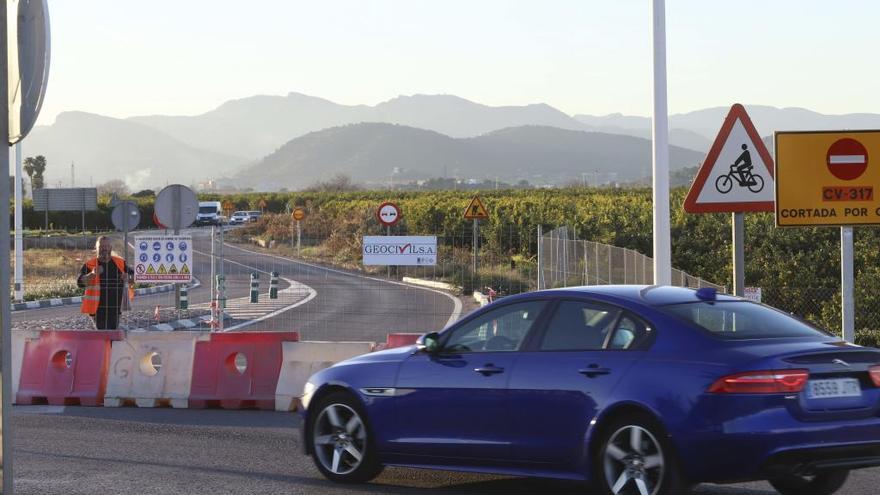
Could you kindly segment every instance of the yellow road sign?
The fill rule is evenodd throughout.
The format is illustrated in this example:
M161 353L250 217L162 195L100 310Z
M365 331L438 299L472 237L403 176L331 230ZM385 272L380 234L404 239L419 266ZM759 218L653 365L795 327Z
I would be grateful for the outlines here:
M880 201L874 193L880 191L880 131L812 132L777 132L775 136L776 162L776 222L778 226L836 226L880 224Z
M466 209L464 213L464 219L487 219L489 216L488 212L486 208L478 196L475 196L472 200L469 205Z
M265 208L267 207L267 203L266 203L265 199L260 199L258 206L261 208Z
M235 207L234 203L229 200L227 200L222 203L223 210L227 212L232 211Z
M304 219L306 215L306 213L304 209L300 207L297 207L293 209L292 215L294 219L295 220L299 221Z

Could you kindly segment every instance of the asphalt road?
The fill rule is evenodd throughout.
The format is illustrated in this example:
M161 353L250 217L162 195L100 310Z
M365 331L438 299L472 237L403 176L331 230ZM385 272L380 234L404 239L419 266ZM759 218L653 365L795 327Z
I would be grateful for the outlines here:
M16 406L13 413L15 489L16 494L66 495L106 493L121 494L353 494L376 493L402 495L464 494L509 495L548 493L563 495L586 495L585 486L577 483L397 468L389 468L371 484L348 486L332 484L319 475L310 458L299 454L298 416L286 413L252 411L86 408L51 409L44 406ZM721 486L701 484L693 493L702 495L764 495L775 493L765 482ZM874 495L880 485L880 469L855 471L841 493L848 495Z
M282 278L279 289L289 286L285 279L304 284L317 293L313 300L250 326L247 330L298 330L302 340L360 340L384 342L387 334L394 332L422 333L443 328L454 311L454 300L443 293L326 267L314 265L234 247L227 244L223 248L227 293L228 298L247 297L249 290L251 272L258 272L261 294L268 290L269 274L275 270ZM194 258L193 274L202 282L200 286L189 291L190 307L210 301L210 229L201 228L184 231L193 236ZM17 321L75 316L80 313L77 305L13 312L13 328ZM174 307L173 292L140 296L134 300L134 309L151 310L157 305L164 307ZM219 255L219 242L214 249Z

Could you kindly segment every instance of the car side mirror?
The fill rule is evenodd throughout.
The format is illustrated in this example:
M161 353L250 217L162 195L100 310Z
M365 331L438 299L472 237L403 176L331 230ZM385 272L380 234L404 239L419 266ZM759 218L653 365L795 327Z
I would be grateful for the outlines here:
M439 343L439 334L436 332L430 332L419 337L416 342L417 347L419 351L424 351L430 354L432 354L438 351L440 346Z

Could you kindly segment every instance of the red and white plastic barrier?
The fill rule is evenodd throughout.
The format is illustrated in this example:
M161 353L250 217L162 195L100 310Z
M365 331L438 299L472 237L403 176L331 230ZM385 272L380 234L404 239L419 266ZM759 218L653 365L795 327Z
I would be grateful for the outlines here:
M123 332L117 331L42 331L38 340L25 341L19 387L14 401L18 404L38 404L100 406L103 402L107 380L111 343L125 338Z
M266 410L293 411L298 407L305 383L311 375L340 361L379 349L373 342L299 342L298 332L246 332L224 333L196 332L129 332L127 336L122 331L14 331L12 345L13 396L16 404L82 405L115 407L132 404L142 407L171 406L176 408L187 407L257 408ZM390 348L414 344L420 333L391 333L381 347Z
M187 408L190 394L196 342L210 340L211 333L191 331L179 331L177 332L130 332L124 341L113 342L110 361L109 376L104 405L108 407L117 407L128 404L133 404L139 407L153 407L167 405L177 408Z
M310 341L306 342L283 342L283 362L275 394L275 411L293 411L299 408L299 401L302 395L306 381L313 374L336 363L374 350L375 344L371 342L330 342Z
M226 409L256 408L267 410L275 410L275 396L282 360L282 342L295 342L299 340L298 332L235 332L213 334L208 342L196 342L193 366L192 381L189 399L189 408L200 408L217 406Z

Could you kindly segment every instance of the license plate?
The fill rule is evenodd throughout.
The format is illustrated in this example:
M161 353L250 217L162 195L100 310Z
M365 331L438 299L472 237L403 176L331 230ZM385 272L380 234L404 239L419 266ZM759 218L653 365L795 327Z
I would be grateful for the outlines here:
M861 396L861 390L859 382L857 379L847 378L843 379L814 380L808 382L807 397L811 399L833 398L840 397L857 397Z

